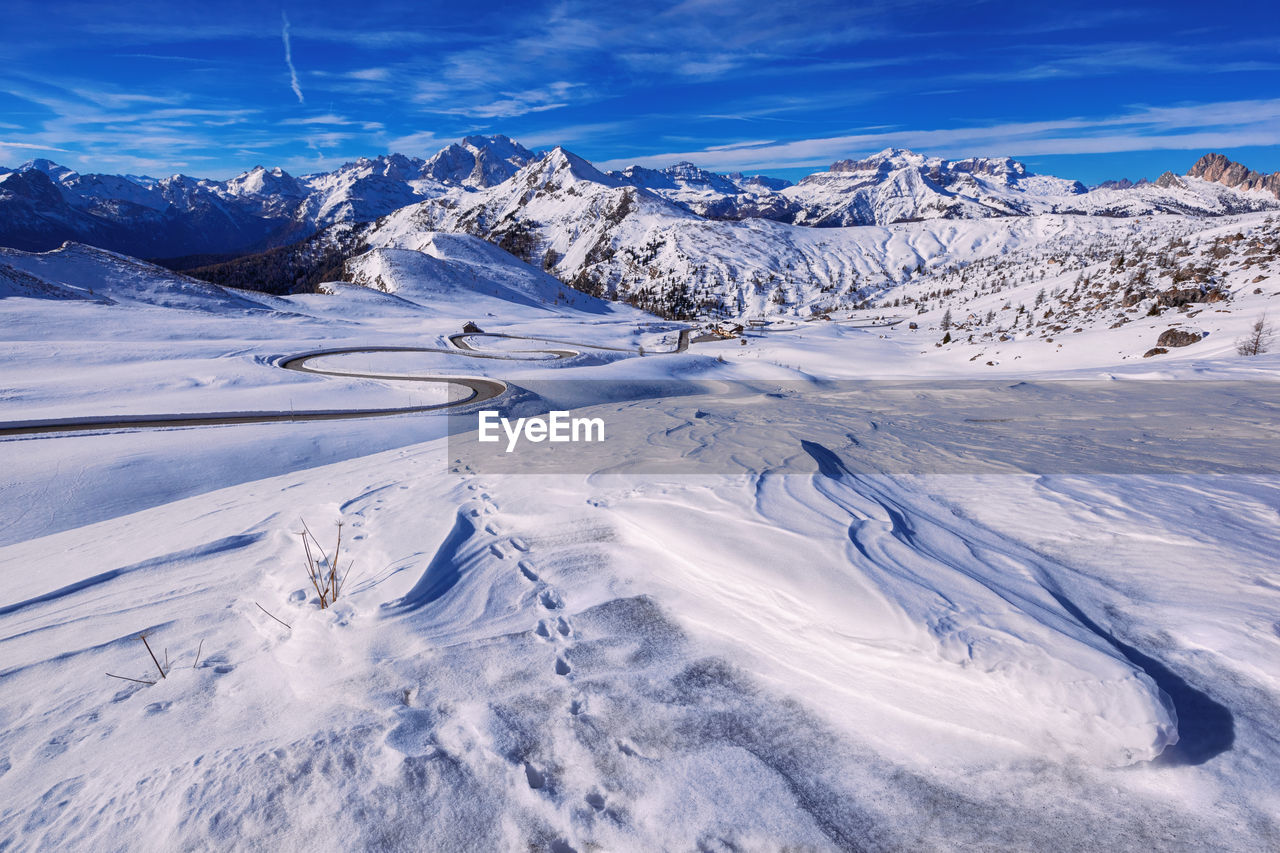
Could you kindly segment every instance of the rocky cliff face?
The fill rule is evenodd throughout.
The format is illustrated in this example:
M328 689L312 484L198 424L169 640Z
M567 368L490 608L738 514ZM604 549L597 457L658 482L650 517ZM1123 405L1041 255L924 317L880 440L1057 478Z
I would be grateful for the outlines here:
M1246 190L1265 190L1280 199L1280 172L1267 175L1251 170L1219 153L1208 153L1201 157L1189 171L1187 175L1222 184L1235 189Z

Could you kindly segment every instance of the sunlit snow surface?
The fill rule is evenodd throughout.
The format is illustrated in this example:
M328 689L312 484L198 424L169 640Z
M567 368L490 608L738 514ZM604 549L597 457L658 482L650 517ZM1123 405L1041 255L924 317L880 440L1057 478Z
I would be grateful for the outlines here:
M450 391L410 379L371 380L354 374L491 376L512 385L493 406L515 417L561 408L606 420L606 443L561 455L506 456L474 442L474 407L459 414L4 436L0 452L0 849L973 849L1270 849L1280 844L1277 715L1280 692L1280 481L1275 453L1277 356L1240 360L1229 345L1254 319L1254 307L1214 316L1204 347L1151 364L1109 355L1141 351L1146 328L1090 328L1064 349L1015 340L991 369L868 321L796 324L674 353L679 326L560 291L538 272L449 237L385 251L365 265L391 292L337 285L333 294L281 299L220 291L82 248L44 256L6 255L0 302L0 424L137 415L378 409L433 404ZM336 607L320 612L303 576L302 519L328 548L340 520L350 585ZM358 347L410 347L428 351L336 354L315 363L344 377L281 370L293 354ZM517 338L470 338L485 359L463 354L450 339L468 321ZM171 668L154 686L109 678L158 679L139 633ZM1133 384L1129 423L1107 408Z

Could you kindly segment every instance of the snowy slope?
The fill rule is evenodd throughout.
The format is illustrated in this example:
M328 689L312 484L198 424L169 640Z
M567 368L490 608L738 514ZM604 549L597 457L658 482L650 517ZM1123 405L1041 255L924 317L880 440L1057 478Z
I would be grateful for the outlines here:
M0 269L6 270L19 289L3 295L88 299L110 303L135 303L163 307L216 312L264 309L262 302L249 296L177 274L166 269L125 256L78 244L69 243L54 251L42 253L30 253L0 248Z
M1015 253L991 256L961 265L941 264L882 294L872 309L849 316L888 316L902 320L892 334L910 343L925 358L966 370L971 362L990 370L1055 369L1085 361L1099 365L1136 360L1154 371L1165 362L1230 356L1238 341L1259 318L1280 310L1280 228L1273 214L1252 214L1222 219L1156 218L1118 228L1100 228L1095 232L1061 233ZM1162 334L1173 328L1196 332L1200 339L1155 352ZM949 331L951 342L935 347Z
M189 311L230 295L107 253L72 246L44 256L4 252L0 270L113 301L0 298L0 422L103 415L397 407L438 400L430 375L474 375L510 383L492 405L514 416L561 405L607 422L604 444L503 453L476 441L474 413L0 436L0 845L7 849L258 848L365 849L1272 849L1280 838L1274 719L1280 706L1277 553L1276 355L1242 359L1225 342L1276 298L1275 223L1259 213L1230 221L1165 216L1150 224L1054 215L813 230L772 222L710 223L641 190L609 184L567 154L516 193L480 191L476 216L516 211L569 230L628 201L610 236L670 232L662 244L743 266L802 258L864 273L917 262L868 308L671 351L674 328L618 306L565 305L553 280L476 237L425 230L414 207L394 214L354 264L396 292L333 284L333 293L261 299L262 311ZM1229 300L1169 307L1151 323L1196 322L1212 334L1171 357L1124 359L1149 334L1140 318L1110 329L1116 312L1149 310L1183 269L1185 283L1231 291ZM340 520L351 583L334 608L319 610L300 567L302 519L331 548ZM1220 436L1122 477L1098 472L1160 434L1170 411ZM933 347L946 307L955 321L1015 303L970 343ZM1090 421L1096 385L1130 393L1133 418ZM466 313L483 310L485 330L523 338L471 338L475 353L449 345ZM983 448L1003 421L1044 416L993 452ZM334 349L315 363L342 376L280 369L292 355ZM1088 330L1064 335L1034 327L1048 307ZM1150 296L1121 305L1145 267ZM137 636L144 631L167 673L163 679ZM1198 466L1216 459L1241 474L1210 475Z
M391 155L372 159L364 158L331 172L308 176L305 180L309 193L296 214L300 219L314 227L322 227L342 221L369 221L391 211L427 197L442 194L445 189L443 185L424 176L423 161L396 155Z
M439 309L445 302L474 315L490 302L540 308L562 305L579 310L600 313L608 312L611 307L608 303L568 288L548 274L527 265L503 251L478 238L468 235L427 233L414 235L409 241L390 241L348 261L345 271L352 282Z

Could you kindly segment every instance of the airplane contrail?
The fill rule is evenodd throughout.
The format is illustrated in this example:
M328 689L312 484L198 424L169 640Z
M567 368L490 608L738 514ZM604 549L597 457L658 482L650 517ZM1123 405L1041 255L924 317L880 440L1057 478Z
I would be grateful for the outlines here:
M300 86L297 71L292 60L290 34L290 24L286 13L282 12L282 36L285 52L285 61L290 73L290 85L300 104L305 102Z

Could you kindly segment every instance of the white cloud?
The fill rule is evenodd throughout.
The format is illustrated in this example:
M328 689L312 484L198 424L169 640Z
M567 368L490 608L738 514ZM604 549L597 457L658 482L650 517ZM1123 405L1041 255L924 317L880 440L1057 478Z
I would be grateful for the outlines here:
M387 80L391 75L391 69L383 67L373 67L375 68L360 69L348 72L344 76L352 79L366 81L380 81Z

